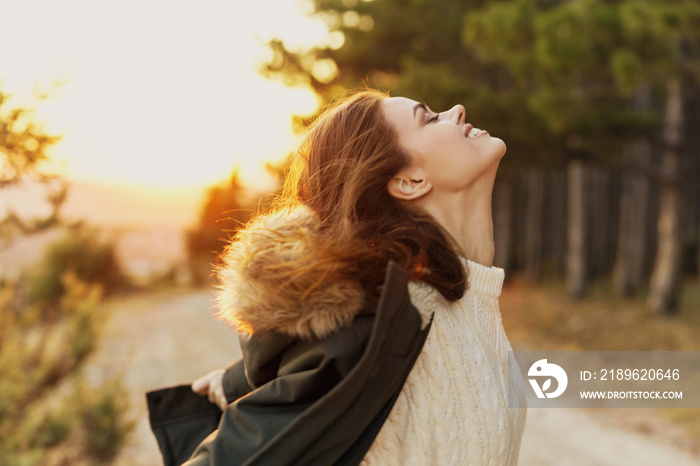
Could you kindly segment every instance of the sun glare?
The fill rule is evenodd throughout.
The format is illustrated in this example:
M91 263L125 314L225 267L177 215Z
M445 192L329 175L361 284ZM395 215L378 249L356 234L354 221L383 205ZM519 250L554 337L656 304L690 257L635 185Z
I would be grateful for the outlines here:
M253 2L207 1L194 3L125 1L115 2L20 0L5 4L0 41L16 46L0 48L0 86L20 96L32 93L36 85L46 90L54 80L63 83L38 105L37 116L49 130L64 136L49 154L68 178L81 181L168 187L205 186L228 178L237 167L245 183L255 186L270 182L263 167L266 162L280 162L298 141L291 127L291 114L312 114L318 101L309 90L288 88L257 75L256 66L265 52L260 42L281 36L298 48L329 40L325 25L306 17L294 2L286 0L260 0Z

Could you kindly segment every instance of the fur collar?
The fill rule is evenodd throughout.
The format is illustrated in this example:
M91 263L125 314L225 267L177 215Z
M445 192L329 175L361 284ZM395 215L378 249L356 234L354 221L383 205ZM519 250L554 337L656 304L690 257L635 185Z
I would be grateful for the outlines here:
M307 338L323 338L349 323L365 306L365 296L361 285L355 281L323 281L324 268L314 266L321 260L313 242L318 225L315 215L307 208L303 206L258 217L239 232L223 253L217 272L219 283L216 299L219 317L240 331L247 333L271 331L294 337ZM412 303L418 309L425 326L443 298L435 289L423 283L411 282L408 287ZM308 272L290 280L290 273L300 266Z

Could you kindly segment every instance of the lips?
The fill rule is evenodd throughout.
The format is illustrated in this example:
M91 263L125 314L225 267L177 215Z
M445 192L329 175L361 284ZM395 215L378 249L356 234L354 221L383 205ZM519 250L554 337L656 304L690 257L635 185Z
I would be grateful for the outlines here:
M464 130L464 134L466 138L470 139L474 138L478 136L482 133L486 133L486 131L484 131L478 128L476 128L470 123L466 123L465 126Z
M470 132L473 128L473 125L470 123L466 123L464 129L464 135L465 137L469 137Z

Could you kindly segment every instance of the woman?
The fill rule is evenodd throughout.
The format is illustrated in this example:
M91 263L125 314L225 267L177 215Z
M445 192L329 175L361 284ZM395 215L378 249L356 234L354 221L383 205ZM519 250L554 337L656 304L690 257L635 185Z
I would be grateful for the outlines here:
M191 388L225 410L219 429L200 445L188 464L236 463L257 464L516 464L525 417L523 389L519 377L509 377L508 353L510 346L502 328L498 303L504 270L491 266L494 254L491 196L497 168L506 148L503 142L465 121L465 109L460 104L440 114L408 98L390 98L376 91L363 91L349 96L324 113L311 128L294 159L281 198L272 213L260 216L239 233L224 254L218 273L221 283L218 297L219 315L240 330L243 361L195 380Z

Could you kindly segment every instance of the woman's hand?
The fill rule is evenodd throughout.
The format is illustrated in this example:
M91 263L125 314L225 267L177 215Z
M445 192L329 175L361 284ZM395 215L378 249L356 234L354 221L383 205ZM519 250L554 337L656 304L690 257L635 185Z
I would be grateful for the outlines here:
M210 402L217 404L223 411L228 406L228 402L224 393L223 382L224 369L217 369L194 381L192 385L192 390L196 393L202 395L207 395Z

